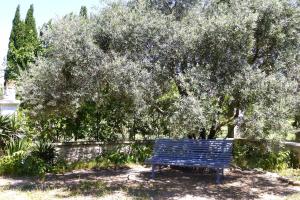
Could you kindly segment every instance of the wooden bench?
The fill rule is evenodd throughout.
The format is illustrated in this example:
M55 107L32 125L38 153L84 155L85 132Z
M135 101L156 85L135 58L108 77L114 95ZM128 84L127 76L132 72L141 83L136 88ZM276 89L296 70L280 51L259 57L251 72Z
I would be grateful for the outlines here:
M233 140L203 140L181 139L178 140L174 139L159 139L155 141L153 153L152 157L145 162L152 165L152 179L155 175L155 170L156 166L163 165L177 166L200 167L212 168L216 170L217 176L216 182L220 183L221 178L220 174L224 175L224 168L228 168L232 159L232 148Z

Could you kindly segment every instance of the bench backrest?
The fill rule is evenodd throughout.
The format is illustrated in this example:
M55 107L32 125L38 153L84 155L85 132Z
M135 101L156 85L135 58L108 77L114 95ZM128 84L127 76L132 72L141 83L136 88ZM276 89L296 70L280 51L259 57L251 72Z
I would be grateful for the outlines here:
M232 148L233 140L203 140L181 139L157 139L154 146L153 157L160 158L174 159L174 160L178 159L189 160L187 159L206 160L215 160L219 162L229 163L231 161L232 153Z

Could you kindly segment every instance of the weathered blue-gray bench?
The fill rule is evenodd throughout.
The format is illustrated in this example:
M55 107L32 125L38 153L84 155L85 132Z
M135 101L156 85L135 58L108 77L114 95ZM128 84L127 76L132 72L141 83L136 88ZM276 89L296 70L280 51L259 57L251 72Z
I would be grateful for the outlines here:
M232 159L232 148L233 140L203 140L181 139L159 139L155 141L152 157L145 162L152 165L152 179L155 175L155 167L162 165L178 166L197 167L201 167L212 168L216 170L217 176L216 182L220 184L221 178L224 174L224 168L228 168Z

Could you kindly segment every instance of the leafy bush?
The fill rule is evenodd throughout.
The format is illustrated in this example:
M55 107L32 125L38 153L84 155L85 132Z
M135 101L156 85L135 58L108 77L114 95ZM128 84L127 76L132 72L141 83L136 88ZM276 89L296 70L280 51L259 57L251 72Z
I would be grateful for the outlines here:
M135 143L131 145L131 151L129 155L128 161L136 163L143 163L146 159L150 157L152 153L152 144L141 144Z
M43 160L46 163L50 165L52 165L54 161L56 155L55 148L52 144L43 141L41 142L37 142L33 148L32 155Z
M242 168L261 168L265 170L280 170L295 166L296 161L295 157L291 151L280 148L278 143L276 144L265 141L255 141L239 140L235 140L233 152L234 156L234 163L238 166Z
M125 164L128 160L128 154L126 152L122 152L121 149L117 148L115 149L104 152L100 158L98 158L98 162L107 162L114 165L118 166L119 165Z
M142 144L136 143L131 145L127 148L120 146L114 148L106 151L100 156L95 159L88 161L82 161L71 163L61 159L54 162L55 155L55 149L52 144L42 141L34 144L31 149L29 143L25 140L13 140L8 145L7 156L2 157L0 160L0 174L23 176L23 175L28 176L42 175L46 172L62 173L73 170L80 169L91 169L123 167L130 162L138 163L142 162L151 155L152 149L150 144Z
M22 166L22 168L24 169L20 170L19 175L35 176L36 175L41 176L45 174L47 170L47 166L45 162L41 159L31 155L25 158Z
M7 156L3 156L0 160L0 174L5 175L26 176L41 176L45 174L46 170L46 166L43 160L31 155L27 155L24 153L19 153L17 152L12 155Z
M51 171L51 172L56 173L65 173L66 171L70 171L68 163L64 160L62 159L57 160L55 163L56 164L52 166ZM72 168L71 170L73 170Z
M17 172L15 171L21 168L22 160L23 156L17 155L13 156L4 156L0 158L0 174L3 175L13 175L13 174Z
M103 155L99 158L103 160L102 161L106 160L112 164L116 165L120 165L131 162L138 163L142 163L144 162L146 158L150 157L152 152L152 146L151 144L147 144L133 143L133 144L129 146L129 150L125 150L124 148L120 147L118 147L112 150L110 150L102 154Z
M38 143L31 149L31 143L26 139L11 139L7 145L5 149L7 155L0 158L0 174L8 175L23 176L41 176L45 174L45 172L50 171L53 163L54 156L55 156L54 152L54 148L51 144L45 143Z

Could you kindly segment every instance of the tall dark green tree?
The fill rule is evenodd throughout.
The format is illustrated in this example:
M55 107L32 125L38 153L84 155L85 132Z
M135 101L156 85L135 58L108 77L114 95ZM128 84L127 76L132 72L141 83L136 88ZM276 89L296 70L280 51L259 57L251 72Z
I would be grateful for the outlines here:
M38 53L39 49L39 40L37 34L36 25L33 13L34 12L33 5L31 5L27 13L26 17L25 22L21 20L20 15L20 7L18 4L13 22L12 30L11 32L7 57L7 64L8 66L6 70L5 76L5 80L15 80L20 74L23 70L27 69L29 64L33 62Z
M29 41L26 42L36 42L38 41L36 25L35 19L33 15L34 9L33 4L31 4L29 10L27 12L26 19L25 17L26 32L26 36Z
M87 19L88 17L87 10L86 6L81 6L80 13L79 13L82 18Z
M9 43L14 43L12 44L16 47L19 47L20 45L20 37L17 37L21 34L22 30L23 29L20 29L22 22L20 18L20 5L18 5L16 9L15 15L13 20L12 29L9 40Z
M19 69L19 67L17 63L17 56L15 53L17 49L21 48L24 42L24 22L21 20L20 15L20 5L18 5L16 9L15 15L12 24L12 28L9 40L9 46L7 56L7 63L8 67L5 74L5 80L14 78L14 74L18 73Z

